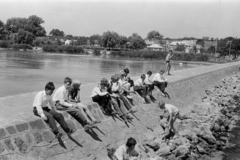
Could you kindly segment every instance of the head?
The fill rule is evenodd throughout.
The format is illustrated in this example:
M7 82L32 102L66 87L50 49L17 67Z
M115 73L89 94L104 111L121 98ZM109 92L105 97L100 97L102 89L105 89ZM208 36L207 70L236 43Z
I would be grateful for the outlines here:
M126 76L126 74L123 70L121 72L120 70L119 76L120 74L120 78L122 78Z
M128 138L126 145L126 146L129 150L133 150L137 142L136 141L134 138L130 137L131 138Z
M173 54L173 51L171 50L169 50L169 54Z
M130 72L128 68L125 68L124 71L126 75L127 76Z
M120 75L118 74L116 74L111 77L111 81L114 83L118 82Z
M45 93L48 95L52 95L53 91L54 93L55 88L54 84L52 83L54 82L48 82L45 87Z
M152 73L151 71L148 71L147 74L149 77L153 74Z
M74 80L71 85L72 87L72 88L76 89L80 89L81 84L80 80Z
M165 102L161 100L158 104L159 108L161 109L165 109Z
M103 78L102 80L101 78L100 85L101 89L103 89L107 87L108 85L109 84L107 79Z
M142 74L141 77L142 80L144 81L146 77L145 74Z
M165 69L163 69L158 72L162 75L165 73Z
M72 79L68 77L67 76L64 80L64 85L66 89L69 89L71 87Z

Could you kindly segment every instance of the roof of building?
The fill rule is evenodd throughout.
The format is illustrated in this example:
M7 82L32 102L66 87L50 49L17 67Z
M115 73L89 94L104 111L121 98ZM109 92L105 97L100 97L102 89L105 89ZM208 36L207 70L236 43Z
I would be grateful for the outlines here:
M163 47L157 44L153 44L150 46L147 47L149 48L163 48Z

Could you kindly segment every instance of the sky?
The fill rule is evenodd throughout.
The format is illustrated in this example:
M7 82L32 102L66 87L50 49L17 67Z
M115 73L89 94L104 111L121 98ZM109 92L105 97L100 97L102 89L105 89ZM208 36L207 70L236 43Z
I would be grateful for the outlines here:
M202 38L203 37L223 38L231 36L240 38L240 0L144 0L110 0L40 0L0 0L0 20L6 24L7 18L18 17L27 18L32 15L36 15L42 18L45 22L42 26L46 28L47 34L53 29L58 29L64 31L65 34L71 34L75 36L90 36L96 34L102 35L105 31L113 31L128 37L137 32L142 38L146 38L148 33L153 30L157 31L165 37L175 38L190 37Z

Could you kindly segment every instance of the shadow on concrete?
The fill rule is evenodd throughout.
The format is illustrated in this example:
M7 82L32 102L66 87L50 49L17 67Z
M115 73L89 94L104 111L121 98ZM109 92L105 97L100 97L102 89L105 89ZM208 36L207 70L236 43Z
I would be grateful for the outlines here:
M71 135L68 135L69 139L71 140L78 145L78 146L83 147L80 143L75 140Z
M157 101L153 95L149 95L150 100L154 103Z
M95 133L93 129L89 129L89 130L84 131L91 136L94 140L102 142L102 141L98 136L96 132ZM96 129L100 131L104 136L105 134L97 127L95 127Z

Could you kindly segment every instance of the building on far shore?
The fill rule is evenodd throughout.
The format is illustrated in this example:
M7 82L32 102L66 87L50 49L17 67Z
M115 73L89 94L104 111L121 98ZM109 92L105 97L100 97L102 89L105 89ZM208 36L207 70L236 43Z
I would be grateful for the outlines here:
M147 46L148 50L159 51L163 51L163 47L157 44L153 44L149 46Z

